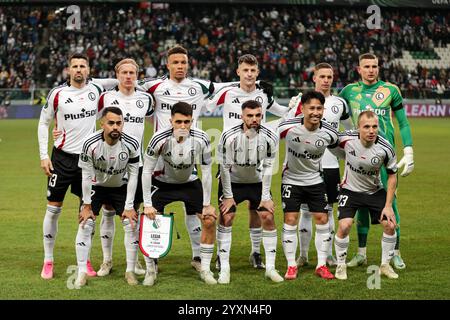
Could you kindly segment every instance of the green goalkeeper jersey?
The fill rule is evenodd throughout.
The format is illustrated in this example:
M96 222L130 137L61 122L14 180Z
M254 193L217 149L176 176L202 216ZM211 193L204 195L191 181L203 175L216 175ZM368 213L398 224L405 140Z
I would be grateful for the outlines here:
M379 123L379 132L384 137L395 147L394 136L394 127L392 119L392 112L394 113L399 125L403 146L412 146L412 138L410 128L403 105L403 100L399 88L393 84L379 80L374 85L366 85L361 81L348 85L340 92L339 96L345 99L350 107L352 119L355 126L357 126L357 120L360 113L366 110L372 110L378 115Z

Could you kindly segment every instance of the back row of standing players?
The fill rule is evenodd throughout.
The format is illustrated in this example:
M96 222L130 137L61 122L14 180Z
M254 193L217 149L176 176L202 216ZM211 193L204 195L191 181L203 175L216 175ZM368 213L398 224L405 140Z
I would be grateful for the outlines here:
M239 60L238 74L241 82L233 84L219 84L187 77L188 61L187 51L178 45L168 51L168 77L140 82L135 90L138 67L132 59L125 59L116 66L117 80L98 79L87 81L89 70L87 58L81 55L73 55L69 61L70 82L52 90L42 111L39 127L41 166L49 177L47 198L48 203L43 225L45 258L41 276L45 279L53 278L53 251L57 230L57 222L67 188L71 186L72 192L82 198L81 171L77 164L83 142L95 129L96 116L106 106L118 106L123 110L124 132L131 136L135 136L142 146L145 117L153 114L155 118L155 132L171 126L171 108L176 102L183 101L192 106L192 126L195 127L203 106L213 108L223 106L224 131L242 123L239 115L244 101L253 100L261 104L263 116L266 110L278 116L288 117L287 112L296 117L301 111L300 96L292 98L289 109L278 105L273 99L271 87L263 82L255 83L259 72L256 57L244 54ZM363 81L346 87L342 93L353 109L354 121L360 111L369 108L378 111L382 131L390 141L392 125L389 109L394 110L400 125L405 151L406 166L404 173L408 174L413 168L410 130L402 106L401 95L396 87L378 80L378 65L376 57L369 55L360 59L359 68ZM340 121L350 117L344 100L330 95L332 80L332 67L326 64L318 64L316 68L314 78L317 90L323 92L326 98L324 119L328 121L337 129ZM97 275L108 275L112 267L112 242L114 235L114 215L118 214L111 205L104 206L100 231L104 261ZM143 272L137 268L137 229L133 227L134 214L123 218L127 259L126 277L129 284L137 284L135 273ZM264 268L260 253L260 246L262 235L261 220L257 212L258 204L250 203L250 236L252 243L251 261L256 268ZM201 250L201 224L196 214L186 214L186 224L191 240L193 255L192 264L198 271L202 271ZM307 248L312 234L305 207L302 215L307 221L300 228L301 248L298 264L307 262ZM55 141L51 162L48 155L48 128L53 118L60 134ZM225 244L231 243L231 230L228 222L219 224L217 235L219 247L223 238ZM79 261L80 274L94 275L89 259ZM78 248L85 247L90 240L77 235L77 256L87 256L78 252ZM227 283L227 255L222 259L222 283ZM144 200L138 192L143 189L138 185L135 200L136 207ZM327 184L329 190L335 189L340 178L337 174L337 181ZM294 235L291 220L291 227L285 227L284 233ZM336 191L329 199L331 206L336 200ZM365 249L365 243L360 242L359 254ZM147 263L147 270L154 270L151 261ZM284 278L293 278L289 268ZM338 170L337 159L330 167ZM214 282L205 273L201 278ZM288 265L293 267L292 259L288 257ZM109 91L102 93L107 87L116 87ZM330 166L324 159L323 168ZM139 167L142 173L142 153ZM202 251L211 252L209 246ZM327 255L331 263L331 250ZM395 267L404 266L398 253L401 263ZM155 170L158 176L159 172L157 163ZM165 181L163 173L159 181ZM348 119L346 127L351 127ZM227 232L230 236L221 237ZM318 269L324 265L321 261Z

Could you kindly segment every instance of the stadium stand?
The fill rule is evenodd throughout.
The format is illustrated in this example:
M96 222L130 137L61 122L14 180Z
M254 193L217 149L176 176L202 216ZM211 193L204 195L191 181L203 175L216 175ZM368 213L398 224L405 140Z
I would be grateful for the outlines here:
M51 87L65 80L64 68L69 52L86 51L92 62L91 74L95 77L114 77L113 66L120 59L131 56L142 66L141 77L160 75L164 72L165 50L177 42L188 48L191 59L191 75L219 82L235 80L236 58L243 53L249 52L259 56L262 70L260 77L273 82L277 88L277 95L283 97L291 95L300 87L311 86L312 66L319 61L325 61L335 66L335 84L338 90L347 84L358 79L355 64L360 53L373 52L379 56L382 68L380 78L398 84L407 98L431 98L435 89L435 82L444 86L444 92L450 93L450 12L442 10L397 8L382 8L382 30L369 30L366 25L368 15L363 7L271 6L265 5L232 6L228 5L182 4L159 5L156 9L138 3L98 4L81 5L81 30L65 30L68 14L59 6L22 6L19 11L15 6L0 7L0 61L0 88L19 88L25 92L31 87Z

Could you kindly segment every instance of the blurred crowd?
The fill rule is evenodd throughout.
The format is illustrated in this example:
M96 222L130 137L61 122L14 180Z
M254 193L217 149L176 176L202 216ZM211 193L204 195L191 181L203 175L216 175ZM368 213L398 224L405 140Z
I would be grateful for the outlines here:
M238 57L245 53L252 53L260 59L261 79L272 81L277 87L291 88L277 92L281 95L288 95L300 87L311 86L312 67L318 62L328 62L335 67L335 86L338 90L349 83L358 80L356 65L359 54L369 52L377 54L380 59L380 79L398 84L406 97L422 98L431 92L450 90L450 69L428 69L418 64L414 71L409 71L394 63L394 59L402 57L402 50L429 52L450 43L450 11L396 8L381 8L381 29L371 30L367 28L366 21L369 16L365 7L258 6L252 5L157 4L152 7L146 3L80 5L81 30L67 29L67 20L71 14L59 6L15 6L0 7L0 88L20 88L27 91L30 87L52 87L64 81L67 75L64 69L70 52L86 52L91 60L91 74L95 77L114 77L114 64L123 57L134 57L142 68L140 77L154 77L165 73L165 55L167 48L177 43L186 47L189 51L191 68L190 75L219 82L237 80L235 72Z

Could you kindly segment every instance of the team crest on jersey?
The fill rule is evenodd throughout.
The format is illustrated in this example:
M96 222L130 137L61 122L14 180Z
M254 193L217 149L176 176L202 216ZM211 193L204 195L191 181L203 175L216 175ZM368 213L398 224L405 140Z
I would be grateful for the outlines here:
M375 98L378 100L383 100L384 98L384 94L382 92L378 92L377 94L376 92Z
M136 102L136 106L139 108L143 108L144 106L144 104L142 100L137 100Z
M195 88L194 87L190 87L188 90L188 94L191 96L195 96L197 92Z
M89 92L88 97L91 101L94 101L96 98L95 94L93 92Z
M262 152L264 149L264 145L258 145L257 150L258 152Z
M147 155L150 156L154 156L155 155L155 151L152 149L147 149Z
M119 159L123 161L127 160L128 158L128 154L126 152L123 152L119 153Z
M320 139L315 142L315 146L318 148L320 148L324 146L324 141Z
M332 106L331 109L334 114L337 114L339 112L339 108L336 106Z
M372 165L376 165L380 163L381 161L382 160L378 157L376 156L372 158L371 161Z
M259 96L258 96L254 99L261 104L263 103L263 98Z
M86 154L82 153L81 155L80 153L80 158L83 162L87 162L88 160L88 156Z

